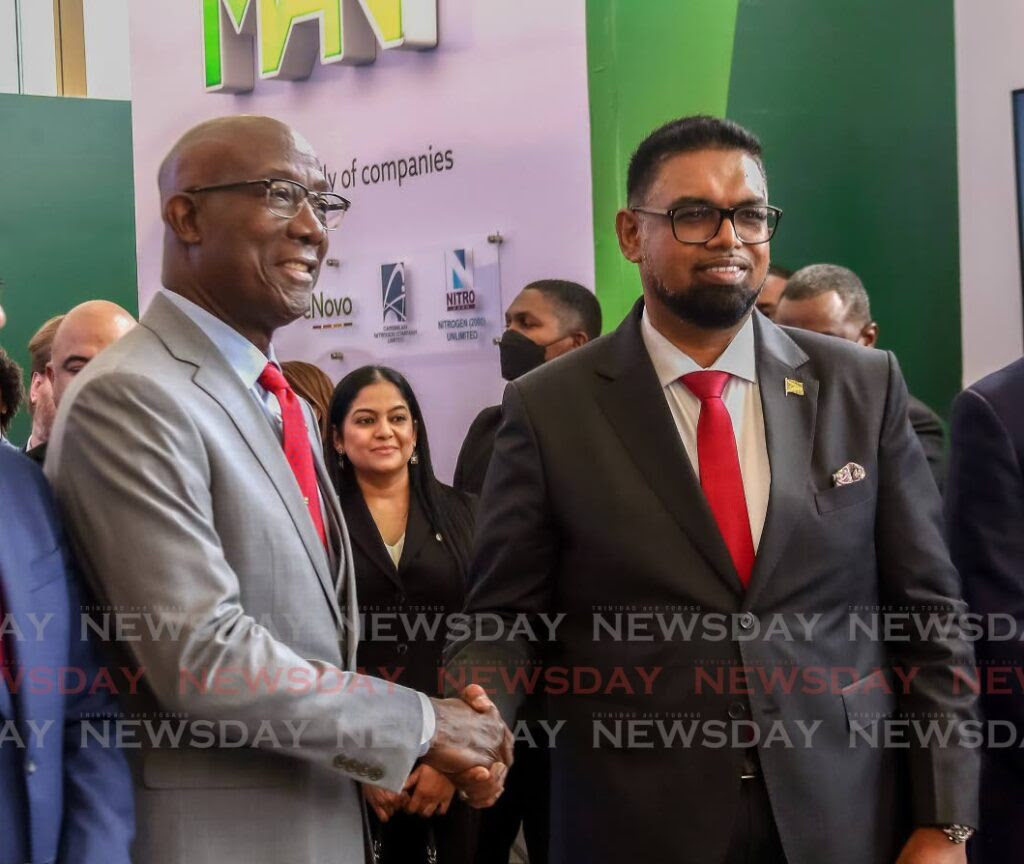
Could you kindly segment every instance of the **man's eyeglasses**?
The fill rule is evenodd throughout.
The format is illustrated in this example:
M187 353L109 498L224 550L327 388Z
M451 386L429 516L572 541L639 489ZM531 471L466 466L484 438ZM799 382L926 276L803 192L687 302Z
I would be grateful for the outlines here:
M731 208L719 208L708 205L687 205L665 210L643 207L630 207L631 211L668 217L671 221L673 235L678 242L690 244L705 244L718 234L723 220L727 219L732 223L735 234L741 242L752 245L768 242L772 237L782 216L782 209L767 205L747 205Z
M191 188L183 190L191 194L260 185L265 187L267 208L275 215L288 219L295 217L299 212L304 202L308 201L316 217L327 230L333 230L339 227L346 211L351 207L350 202L338 194L312 191L296 181L276 178L270 178Z

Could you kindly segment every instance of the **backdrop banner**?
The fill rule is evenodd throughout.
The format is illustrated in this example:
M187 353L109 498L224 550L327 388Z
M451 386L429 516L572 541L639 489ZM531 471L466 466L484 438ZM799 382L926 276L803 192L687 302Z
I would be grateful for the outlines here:
M478 410L499 400L502 387L494 339L503 328L503 311L526 282L547 277L575 279L593 289L594 263L584 0L484 3L477 0L183 0L175 3L131 4L133 129L140 309L159 286L162 236L156 180L159 163L178 136L200 120L228 114L267 114L293 124L313 143L335 191L353 200L352 208L332 241L308 315L279 333L274 343L280 357L315 362L335 380L366 362L392 365L409 378L424 408L439 477L448 481L465 431Z

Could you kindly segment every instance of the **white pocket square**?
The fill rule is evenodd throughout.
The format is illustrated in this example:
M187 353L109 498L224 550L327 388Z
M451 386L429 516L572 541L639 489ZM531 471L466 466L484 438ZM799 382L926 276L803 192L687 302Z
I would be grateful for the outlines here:
M857 463L850 462L837 471L833 473L832 478L833 486L841 486L848 485L859 482L865 479L867 475L865 469Z

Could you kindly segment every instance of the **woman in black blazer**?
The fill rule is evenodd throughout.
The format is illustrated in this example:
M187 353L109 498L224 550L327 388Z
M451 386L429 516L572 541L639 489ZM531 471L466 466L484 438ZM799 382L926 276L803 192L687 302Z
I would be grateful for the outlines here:
M433 474L426 430L417 400L405 378L388 367L366 366L349 373L336 387L329 407L330 441L325 443L327 462L340 499L352 541L362 633L358 654L359 666L368 673L438 696L447 617L462 611L474 517L472 497L441 484ZM369 785L362 787L369 805L374 860L380 864L470 864L475 842L476 814L456 799L451 781L422 762L413 770L405 790L400 795Z

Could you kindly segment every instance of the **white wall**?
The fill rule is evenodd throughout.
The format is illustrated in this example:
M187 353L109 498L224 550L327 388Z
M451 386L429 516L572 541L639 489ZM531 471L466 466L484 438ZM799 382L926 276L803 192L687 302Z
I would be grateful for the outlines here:
M22 78L20 92L29 95L54 96L57 92L55 47L52 3L39 0L20 0L20 54ZM19 93L18 66L18 32L16 11L18 7L16 0L0 0L0 92Z
M16 12L14 0L0 0L0 93L17 93L19 89L18 70L18 56L16 22Z
M129 0L84 0L83 5L85 32L87 87L89 98L129 100L131 96L131 77L129 43Z
M22 65L24 93L34 95L57 95L55 40L52 2L40 2L40 0L23 0L20 4L22 32Z
M962 323L964 383L970 383L1019 357L1024 349L1021 267L1020 262L1011 92L1024 86L1024 4L1019 0L955 0Z

